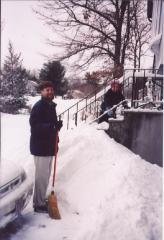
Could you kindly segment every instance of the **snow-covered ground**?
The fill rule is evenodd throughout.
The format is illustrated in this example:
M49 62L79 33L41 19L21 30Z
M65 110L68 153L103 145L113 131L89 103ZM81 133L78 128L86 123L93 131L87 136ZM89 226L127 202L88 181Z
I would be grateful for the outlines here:
M57 105L56 109L57 115L62 114L61 117L61 118L65 123L63 127L65 129L67 129L67 127L72 128L76 127L75 126L75 115L74 115L77 110L77 105L75 104L81 100L79 99L70 99L64 100L60 97L58 97L54 99L54 101ZM40 97L39 95L35 97L27 96L28 101L28 105L32 108L36 101L40 99ZM81 101L78 105L79 109L81 109L85 106L86 102L85 101ZM78 123L82 117L83 112L81 111L78 115ZM64 111L68 109L70 107L69 112L67 111L63 114ZM69 126L67 125L67 121L69 117Z
M61 129L60 134L59 150L57 162L56 194L58 198L58 202L59 208L62 218L61 220L51 220L48 215L34 213L32 207L32 201L24 211L23 218L23 224L14 234L10 234L8 239L15 240L83 240L158 240L162 239L162 170L159 166L150 164L139 157L126 148L107 136L103 130L99 130L96 124L89 125L81 124L78 128L67 130ZM28 122L30 116L26 115L17 115L1 114L1 125L2 161L13 161L24 166L32 178L34 174L34 168L33 159L29 151L29 144L30 130ZM64 100L60 100L61 108L64 109L67 104ZM37 99L35 98L30 100L34 103ZM49 190L52 188L50 184Z
M59 114L63 112L73 105L79 101L79 99L72 99L64 100L60 97L56 97L58 98L54 98L54 101L57 105L57 114ZM35 97L29 96L27 96L28 101L28 105L31 107L40 99L40 95L39 95Z

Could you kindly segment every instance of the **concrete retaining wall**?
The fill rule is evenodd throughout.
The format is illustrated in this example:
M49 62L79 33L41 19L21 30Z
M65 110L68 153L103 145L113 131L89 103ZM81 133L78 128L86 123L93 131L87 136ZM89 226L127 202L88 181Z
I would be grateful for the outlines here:
M113 138L118 142L122 144L133 151L134 153L138 154L143 158L151 163L156 164L163 166L163 111L133 111L127 110L124 114L124 120L120 121L112 120L109 121L109 129L107 132L109 136Z

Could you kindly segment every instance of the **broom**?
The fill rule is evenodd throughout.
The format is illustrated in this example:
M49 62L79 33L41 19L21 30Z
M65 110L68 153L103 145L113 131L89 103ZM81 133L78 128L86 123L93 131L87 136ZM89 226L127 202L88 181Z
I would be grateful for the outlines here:
M50 195L48 197L48 210L49 216L53 219L61 219L61 217L59 211L57 202L57 198L55 194L54 190L52 190ZM54 169L53 176L52 189L54 189L55 180L56 172L56 163L57 157L58 141L58 129L56 132L55 152Z

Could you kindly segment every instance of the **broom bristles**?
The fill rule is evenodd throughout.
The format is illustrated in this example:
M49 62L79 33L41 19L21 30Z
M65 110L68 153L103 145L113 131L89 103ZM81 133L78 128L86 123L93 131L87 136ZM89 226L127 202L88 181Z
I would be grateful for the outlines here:
M61 217L59 211L57 202L57 198L53 190L52 190L50 195L48 197L48 210L49 216L53 219L61 219Z

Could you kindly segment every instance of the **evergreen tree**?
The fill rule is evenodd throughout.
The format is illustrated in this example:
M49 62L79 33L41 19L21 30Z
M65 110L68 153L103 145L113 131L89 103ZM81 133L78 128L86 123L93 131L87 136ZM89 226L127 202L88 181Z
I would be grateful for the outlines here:
M39 83L39 76L37 76L37 74L35 70L32 71L28 70L26 71L28 80L33 81L37 83Z
M66 78L64 78L65 72L65 67L62 65L61 65L60 61L49 61L49 62L44 64L42 69L41 70L39 75L39 79L42 81L51 81L54 85L55 89L55 93L58 95L63 95L67 90L68 83Z
M22 63L21 54L16 54L14 51L13 46L11 42L9 42L9 49L8 47L9 52L8 57L7 55L1 72L1 95L3 98L3 104L1 104L2 110L3 111L7 112L14 113L18 112L19 109L25 106L25 101L24 94L26 93L27 75L26 70L22 67Z

